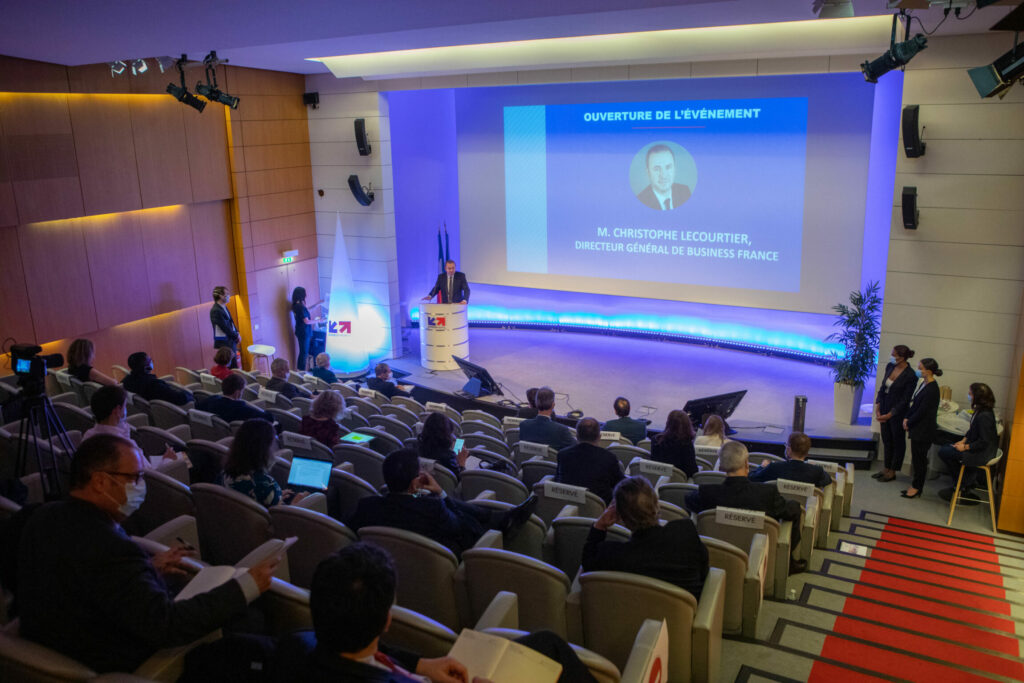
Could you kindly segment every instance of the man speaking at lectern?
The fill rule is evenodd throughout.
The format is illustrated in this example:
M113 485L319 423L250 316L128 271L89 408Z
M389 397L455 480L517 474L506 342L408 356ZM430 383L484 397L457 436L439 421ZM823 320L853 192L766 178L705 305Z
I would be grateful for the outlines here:
M434 286L429 293L423 300L428 301L440 292L441 296L441 303L451 303L468 304L470 289L464 273L456 271L455 261L447 260L445 264L445 272L439 274Z

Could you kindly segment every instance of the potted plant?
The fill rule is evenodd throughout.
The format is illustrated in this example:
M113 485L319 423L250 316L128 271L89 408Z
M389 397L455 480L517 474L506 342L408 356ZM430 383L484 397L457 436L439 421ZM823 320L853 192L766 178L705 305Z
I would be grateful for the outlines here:
M848 304L841 303L834 306L833 311L838 315L833 325L840 329L827 337L827 341L839 342L844 348L843 356L833 353L834 361L832 371L834 379L834 416L836 423L855 424L858 418L865 380L872 376L877 366L877 351L880 335L880 317L882 302L879 292L880 286L878 282L869 282L863 291L851 291Z

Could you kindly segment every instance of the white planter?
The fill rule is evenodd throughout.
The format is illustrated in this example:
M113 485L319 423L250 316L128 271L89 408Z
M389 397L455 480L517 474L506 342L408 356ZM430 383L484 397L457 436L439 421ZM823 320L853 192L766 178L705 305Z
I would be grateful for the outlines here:
M838 423L849 425L855 424L859 418L860 405L864 389L863 385L857 386L840 383L834 383L834 420Z

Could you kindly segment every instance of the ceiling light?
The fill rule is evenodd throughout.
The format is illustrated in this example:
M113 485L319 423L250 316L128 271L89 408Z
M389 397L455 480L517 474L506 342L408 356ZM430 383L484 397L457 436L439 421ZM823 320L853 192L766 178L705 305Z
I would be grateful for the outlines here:
M211 101L217 102L232 109L237 109L240 99L220 90L217 83L216 76L216 66L223 61L218 59L215 51L211 51L204 59L206 78L206 83L197 82L196 91L205 98Z
M112 77L120 74L124 72L127 67L127 64L121 60L109 62Z
M171 94L176 100L196 109L197 111L202 112L206 105L206 102L200 99L193 94L189 92L185 84L184 68L184 64L187 60L187 56L183 53L181 57L176 63L180 74L181 84L180 86L170 83L167 87L167 93Z
M909 35L910 31L909 19L907 23L905 38L903 42L897 43L895 39L898 20L902 14L893 14L890 47L883 55L870 62L866 61L860 66L866 81L874 84L883 75L895 69L903 67L919 52L927 47L927 38L921 34L917 34L911 39Z
M144 59L139 58L132 61L131 66L132 74L133 76L142 74L148 71L148 65Z

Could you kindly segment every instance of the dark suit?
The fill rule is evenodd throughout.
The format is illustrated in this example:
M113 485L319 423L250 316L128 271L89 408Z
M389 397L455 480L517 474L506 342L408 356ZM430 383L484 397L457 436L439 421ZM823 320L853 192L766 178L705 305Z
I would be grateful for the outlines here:
M798 502L783 497L775 486L751 482L747 477L737 476L728 476L722 484L701 485L697 491L688 493L685 498L686 509L693 515L718 507L725 507L764 512L769 516L779 521L795 521L792 526L791 547L794 551L799 547L801 535L799 521L802 509Z
M234 580L188 600L175 602L146 555L100 508L75 498L42 506L32 515L23 533L19 551L18 601L20 606L21 635L72 657L99 672L119 671L131 672L160 648L185 645L222 626L247 605L240 583Z
M240 336L231 316L227 308L218 303L214 303L210 310L210 320L213 328L214 344L215 349L225 346L233 351L237 353ZM233 359L230 368L238 367ZM218 333L218 327L223 333Z
M457 270L453 275L451 293L449 297L448 284L448 276L446 272L442 272L438 276L434 286L426 296L433 297L439 292L441 293L441 303L460 303L463 301L469 302L470 289L465 274Z
M279 392L289 399L293 399L297 397L310 398L312 394L304 389L293 384L282 378L273 377L267 382L266 389L273 391Z
M542 443L553 447L557 450L569 447L576 443L569 428L564 425L553 421L550 417L543 415L538 415L520 423L520 440L535 443Z
M966 465L968 469L964 473L962 488L969 489L975 485L980 471L976 468L995 457L999 444L999 440L995 417L992 410L978 410L973 417L965 437L968 449L962 452L957 451L952 445L946 445L940 448L938 455L946 463L955 483L959 475L960 464Z
M933 381L922 384L919 391L912 396L906 416L908 431L911 442L911 450L913 469L913 488L919 490L924 487L928 464L928 453L937 431L937 413L940 401L939 382Z
M672 188L672 209L677 208L687 201L691 194L690 188L686 185L677 183L673 183ZM656 210L664 210L653 190L653 186L649 185L637 195L638 199L647 206Z
M832 478L821 466L794 459L790 459L784 462L771 462L766 467L760 468L750 473L749 478L751 482L768 482L780 479L809 483L819 488L823 488L832 483Z
M274 417L268 413L245 401L238 399L232 399L223 395L212 395L196 404L196 409L214 414L229 423L236 420L261 419L274 423Z
M311 374L329 384L338 382L338 378L330 369L317 366L310 370Z
M629 541L625 542L604 541L608 533L592 527L582 553L582 567L584 571L618 571L639 574L671 583L690 592L699 600L704 580L707 576L709 564L707 549L701 541L693 522L689 519L674 520L663 526L655 526L634 531Z
M692 477L699 469L696 460L694 444L692 440L680 441L673 439L656 437L652 442L651 459L660 462L671 464L684 472L688 477Z
M352 517L345 523L354 530L369 526L384 526L398 528L417 533L433 540L445 546L458 556L466 549L472 547L490 525L491 512L447 497L389 493L384 496L374 496L361 499Z
M276 651L269 679L274 683L333 683L345 681L372 683L410 683L415 680L400 674L341 657L337 653L318 647L315 634L311 631L299 631L282 638ZM410 672L415 671L419 658L409 653L388 647L381 642L379 650L395 663Z
M625 438L635 445L647 436L647 426L645 422L625 416L606 422L603 427L603 431L613 431L618 432Z
M885 382L895 367L893 363L888 363L875 400L881 415L891 413L892 417L885 422L880 423L880 431L884 449L884 464L887 469L899 471L902 467L906 448L906 434L902 424L918 378L910 367L905 368L886 391Z
M517 410L517 417L527 419L536 417L538 413L537 409L529 406L520 406Z
M560 483L585 487L603 499L607 505L611 500L613 488L624 476L619 461L610 451L590 443L581 442L558 452L555 480Z
M137 373L133 371L122 380L124 389L140 396L147 401L158 400L163 400L176 405L182 405L191 402L194 398L191 392L173 386L150 373Z
M410 396L410 393L400 389L393 383L377 377L371 377L366 380L367 387L379 392L389 398L396 396Z

